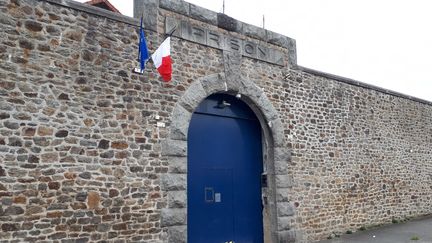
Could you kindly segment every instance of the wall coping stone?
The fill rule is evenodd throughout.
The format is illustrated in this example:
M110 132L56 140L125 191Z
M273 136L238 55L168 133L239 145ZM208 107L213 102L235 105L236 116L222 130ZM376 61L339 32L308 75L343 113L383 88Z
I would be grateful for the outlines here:
M413 101L427 105L432 106L432 102L419 98L408 95L387 89L359 81L349 78L328 73L297 65L292 68L295 70L297 70L310 74L326 78L351 85L376 91L389 95L410 100Z
M295 39L294 39L272 31L234 19L230 18L232 20L237 27L234 32L253 38L279 46L288 49L291 54L290 58L296 57ZM178 13L196 20L204 22L218 26L218 22L217 13L213 11L182 0L160 0L159 7L164 9ZM296 59L294 60L290 60L290 62L297 63Z
M267 30L265 30L265 34L263 34L262 29L256 26L237 21L243 26L239 32L239 33L247 36L265 41L288 49L290 57L289 60L293 70L297 70L314 75L330 79L355 86L373 90L389 95L410 100L427 105L432 106L432 102L419 98L380 87L362 82L349 78L321 71L301 66L296 64L297 60L296 53L296 44L295 39ZM138 27L140 23L139 19L134 18L93 6L71 0L40 0L50 3L92 14ZM211 15L197 14L197 12L202 12L213 13L215 12L181 0L162 0L158 3L161 8L183 14L194 19L212 24L215 24L215 15ZM146 30L154 30L151 28L145 27ZM176 4L169 4L172 2Z

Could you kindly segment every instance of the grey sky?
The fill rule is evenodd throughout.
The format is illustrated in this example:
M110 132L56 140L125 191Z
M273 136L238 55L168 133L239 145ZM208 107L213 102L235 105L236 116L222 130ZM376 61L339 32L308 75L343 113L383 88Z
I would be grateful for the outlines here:
M262 26L262 16L265 15L265 28L288 36L297 40L297 48L298 64L307 67L354 79L427 100L432 101L432 69L431 65L432 49L432 33L429 28L432 21L432 1L426 0L320 0L225 0L225 13L237 19L258 26ZM188 0L192 3L218 12L222 12L222 0ZM126 15L132 16L133 0L109 0L113 5Z

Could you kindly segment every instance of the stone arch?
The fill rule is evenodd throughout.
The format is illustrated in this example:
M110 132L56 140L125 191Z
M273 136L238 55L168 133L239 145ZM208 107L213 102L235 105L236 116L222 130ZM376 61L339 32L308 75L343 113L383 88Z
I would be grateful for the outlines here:
M190 121L195 108L208 96L215 93L241 94L241 99L251 107L260 121L265 138L264 161L264 168L268 177L268 187L262 190L267 199L267 203L264 210L267 215L264 224L265 237L273 242L290 242L294 240L295 236L294 232L289 225L294 214L293 207L287 199L286 194L291 186L291 181L288 175L288 163L290 159L290 151L284 147L283 126L274 107L261 88L251 81L242 78L236 75L232 76L225 69L225 73L214 74L202 78L192 83L174 107L170 129L168 137L162 144L162 156L168 160L169 166L168 173L161 175L161 187L167 194L167 207L161 210L161 225L164 229L164 242L187 242L187 134Z

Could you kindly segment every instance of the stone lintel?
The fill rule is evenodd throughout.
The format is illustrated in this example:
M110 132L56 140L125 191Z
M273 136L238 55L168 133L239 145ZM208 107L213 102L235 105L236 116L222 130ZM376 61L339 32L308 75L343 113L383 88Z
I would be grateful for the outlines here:
M232 18L224 14L215 12L198 6L187 2L182 0L160 0L160 7L164 9L184 15L188 17L220 27L229 31L234 32L254 38L258 40L268 42L281 47L289 49L290 43L293 39L289 37L249 24L240 21Z
M165 32L170 33L173 29L177 29L173 33L174 36L200 44L222 50L240 54L240 55L263 61L281 66L286 66L285 59L285 53L278 49L267 46L269 45L264 45L259 41L248 40L236 37L230 34L225 34L216 30L212 30L196 24L193 24L185 20L181 20L171 17L165 17ZM276 45L275 43L292 43L288 40L284 40L279 34L273 34L277 37L273 38L271 44ZM254 37L262 36L262 33L258 32ZM249 33L250 36L254 34ZM251 31L253 28L248 29ZM288 50L288 44L286 48Z

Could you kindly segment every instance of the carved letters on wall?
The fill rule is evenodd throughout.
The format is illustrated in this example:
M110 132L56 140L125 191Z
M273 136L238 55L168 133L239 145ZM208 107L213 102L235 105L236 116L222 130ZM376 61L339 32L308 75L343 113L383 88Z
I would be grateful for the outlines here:
M244 56L260 60L274 64L284 66L283 52L276 49L266 47L250 41L244 40L227 35L198 26L193 25L186 21L181 21L171 17L166 17L165 22L165 33L169 33L173 28L177 27L176 31L172 34L175 36L187 40L219 49L228 51L237 52Z

